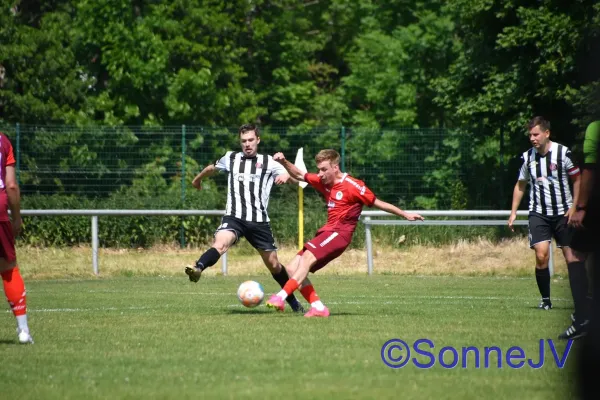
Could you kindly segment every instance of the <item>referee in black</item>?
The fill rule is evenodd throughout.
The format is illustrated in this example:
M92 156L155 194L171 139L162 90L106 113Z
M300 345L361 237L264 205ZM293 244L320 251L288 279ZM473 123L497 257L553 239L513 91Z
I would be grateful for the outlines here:
M585 272L585 261L570 249L572 230L568 225L569 216L573 213L579 191L580 171L571 158L571 151L565 146L550 140L550 122L542 117L538 116L530 120L527 126L532 148L522 154L522 166L513 193L511 214L508 221L509 228L514 231L513 222L527 186L529 183L529 247L535 251L536 260L535 275L541 298L538 308L542 310L552 310L550 294L550 275L548 266L550 242L554 238L558 247L562 249L567 265L572 286L582 287L587 291L588 284ZM572 319L577 318L577 305ZM569 184L573 183L573 196Z

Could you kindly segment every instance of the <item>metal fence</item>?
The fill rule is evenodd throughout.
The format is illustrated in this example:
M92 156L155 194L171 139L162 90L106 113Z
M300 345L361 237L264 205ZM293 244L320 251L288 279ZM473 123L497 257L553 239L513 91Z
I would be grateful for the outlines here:
M372 225L421 225L425 226L432 225L486 225L490 226L497 225L506 225L510 211L486 210L447 210L443 211L425 210L418 210L417 212L425 217L457 217L462 219L448 220L429 220L413 222L401 219L372 219L379 217L388 217L393 215L382 211L362 211L361 220L364 224L366 232L367 269L368 276L373 274L373 255L371 235L370 229ZM99 274L98 250L99 246L98 233L98 216L130 216L134 215L153 216L190 216L194 215L217 216L225 215L223 210L71 210L22 210L22 215L29 216L61 216L65 215L76 216L91 216L92 269L95 274ZM227 252L221 257L223 275L227 275ZM551 276L553 273L553 260L551 247L549 266ZM522 219L517 219L514 225L527 225L529 221ZM518 211L517 216L528 216L528 211ZM491 220L492 217L506 217L501 220ZM480 219L466 219L469 217L476 217Z
M102 126L83 127L54 125L3 124L0 129L9 135L15 148L18 178L24 196L72 195L98 199L135 192L135 196L145 195L151 201L159 190L170 193L170 201L147 208L181 208L189 194L191 178L207 164L213 162L227 151L240 149L236 127L164 126L157 127L129 126L110 127ZM488 144L484 155L473 152L473 145L487 137L478 128L459 130L428 128L369 128L334 126L330 127L268 127L262 130L259 151L270 154L281 150L292 159L298 148L303 148L308 169L314 170L314 155L322 148L334 148L340 152L342 169L363 180L386 200L405 208L434 209L502 209L509 206L506 194L511 194L506 185L513 185L515 172L504 166L502 141Z

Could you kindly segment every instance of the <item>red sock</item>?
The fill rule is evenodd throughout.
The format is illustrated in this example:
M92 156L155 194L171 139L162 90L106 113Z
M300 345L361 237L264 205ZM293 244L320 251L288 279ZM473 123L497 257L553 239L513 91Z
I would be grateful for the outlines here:
M312 284L300 289L301 293L306 300L311 304L316 301L320 300L319 296L318 295L315 291L313 286Z
M283 289L289 297L299 286L299 284L295 279L291 278L286 282L286 283L283 288Z
M26 315L26 293L24 283L17 265L15 267L7 271L0 273L3 283L5 295L15 316Z

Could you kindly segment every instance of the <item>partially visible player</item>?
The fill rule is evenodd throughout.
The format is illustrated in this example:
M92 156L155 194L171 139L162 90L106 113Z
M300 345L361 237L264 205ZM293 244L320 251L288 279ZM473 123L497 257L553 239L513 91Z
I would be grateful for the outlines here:
M575 277L577 285L587 285L587 281L583 283L577 278L585 274L585 261L569 248L573 229L568 226L568 220L574 211L573 204L578 199L580 179L580 169L572 162L571 152L567 147L550 140L550 122L539 116L534 118L528 123L529 137L532 147L521 155L522 165L513 192L511 213L508 222L509 228L514 231L513 224L527 185L530 184L529 215L529 247L535 251L536 262L535 269L536 282L542 299L537 307L541 310L551 310L552 306L550 295L549 250L552 237L556 240L557 247L561 248L568 267L569 277ZM569 177L573 184L573 195L569 186Z
M346 173L342 173L339 167L340 156L337 151L329 149L319 151L315 158L319 174L301 172L296 166L287 160L281 152L274 155L273 159L282 164L293 179L306 182L312 186L323 195L327 203L328 211L328 218L326 224L318 230L314 238L305 243L287 268L291 277L280 292L272 296L266 303L267 307L283 311L286 298L298 289L311 305L311 309L304 316L309 317L329 317L329 311L320 300L307 276L309 272L314 273L342 254L350 243L361 213L363 206L374 207L412 221L424 219L418 214L408 213L391 204L385 202L376 198L375 194L361 181L352 177Z
M579 197L575 205L575 210L568 222L574 229L571 247L584 261L590 255L600 243L600 212L594 205L600 204L599 190L594 190L594 183L597 178L597 150L600 140L600 121L595 121L588 125L585 135L583 148L584 160L582 171ZM562 339L575 339L587 334L590 315L591 305L587 296L589 292L587 274L583 266L575 271L576 275L572 275L570 268L569 273L572 295L575 306L575 311L572 324L558 337Z
M26 303L26 292L23 280L17 264L14 238L20 233L22 222L20 211L20 190L16 179L15 162L11 143L6 135L0 132L0 275L2 279L5 294L17 322L17 329L18 341L22 344L34 343L27 324ZM11 212L11 219L8 213L9 207Z

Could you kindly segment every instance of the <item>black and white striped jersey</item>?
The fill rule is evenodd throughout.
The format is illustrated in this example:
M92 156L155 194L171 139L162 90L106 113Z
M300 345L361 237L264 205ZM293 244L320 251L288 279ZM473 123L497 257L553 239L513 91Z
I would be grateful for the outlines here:
M272 156L259 154L252 158L246 157L244 153L229 151L214 164L219 172L228 172L228 191L225 215L232 216L248 222L270 222L267 211L271 188L276 177L288 173L282 165L273 160Z
M518 179L522 181L526 181L530 184L529 201L529 211L538 213L547 216L560 216L566 214L573 202L568 176L573 177L579 174L580 170L573 162L571 158L571 151L565 146L552 142L549 150L543 157L533 147L522 154L521 158L523 162Z

